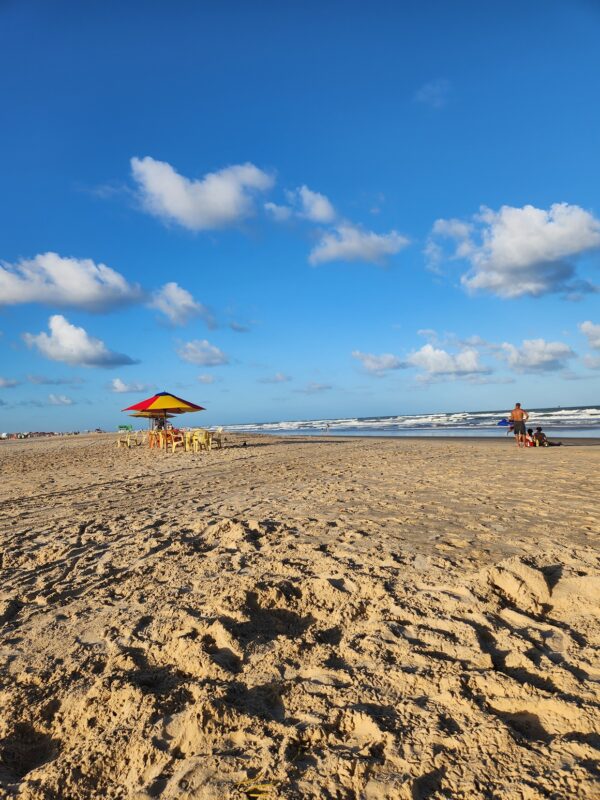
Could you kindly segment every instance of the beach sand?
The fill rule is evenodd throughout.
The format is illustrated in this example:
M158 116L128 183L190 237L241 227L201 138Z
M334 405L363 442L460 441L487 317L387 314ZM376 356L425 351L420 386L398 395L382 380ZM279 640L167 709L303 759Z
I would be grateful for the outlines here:
M77 437L0 443L1 496L0 677L0 797L58 798L322 798L380 800L450 798L521 800L599 797L596 767L600 742L600 571L598 562L600 446L518 451L511 441L233 437L222 451L196 455L116 449L114 436Z

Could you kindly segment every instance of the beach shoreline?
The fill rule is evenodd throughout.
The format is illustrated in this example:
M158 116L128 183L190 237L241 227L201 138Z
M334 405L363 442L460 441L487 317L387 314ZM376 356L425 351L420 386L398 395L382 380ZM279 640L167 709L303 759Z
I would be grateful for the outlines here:
M470 434L466 435L420 434L350 433L332 433L320 432L308 433L304 431L282 433L278 432L230 431L224 429L224 436L234 445L245 441L282 439L315 439L319 441L336 441L342 439L354 440L361 439L365 440L424 441L457 442L461 443L476 442L490 442L498 444L514 444L514 435L486 435ZM80 433L75 435L68 433L59 433L48 436L0 440L0 447L26 442L65 441L92 439L100 439L104 441L116 441L117 433L109 431L100 433ZM562 441L565 445L600 446L600 436L563 436L549 430L548 437L551 441ZM183 424L182 430L194 428ZM138 428L140 432L145 432L147 428Z
M5 711L0 721L0 795L25 800L92 797L181 800L244 796L257 783L273 798L365 797L369 800L411 800L416 797L490 798L595 797L598 789L593 768L600 696L594 649L599 645L600 571L597 558L600 449L568 446L528 455L508 440L406 437L279 436L227 434L224 449L200 454L117 448L115 434L92 434L5 442L0 448L0 550L2 554L0 693Z

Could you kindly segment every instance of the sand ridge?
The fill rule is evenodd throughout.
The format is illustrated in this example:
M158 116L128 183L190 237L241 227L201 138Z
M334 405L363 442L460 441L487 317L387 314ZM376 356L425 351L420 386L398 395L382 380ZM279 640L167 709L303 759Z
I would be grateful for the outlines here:
M1 514L0 798L245 798L254 796L294 798L492 798L595 797L600 728L599 644L600 570L597 557L599 448L519 452L507 443L272 438L228 437L235 446L198 456L117 450L109 436L11 444L0 449L2 477ZM507 489L516 474L521 490Z

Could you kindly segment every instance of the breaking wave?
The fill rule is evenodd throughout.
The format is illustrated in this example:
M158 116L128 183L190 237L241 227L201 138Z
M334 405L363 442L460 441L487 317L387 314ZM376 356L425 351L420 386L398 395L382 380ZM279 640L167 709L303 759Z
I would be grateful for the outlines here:
M316 434L381 435L393 436L410 435L472 435L505 436L508 429L498 426L498 422L507 415L506 410L498 411L482 411L370 417L283 421L239 424L226 426L228 431L287 434ZM575 407L571 408L546 408L530 410L529 426L541 425L545 431L580 436L600 435L600 407Z

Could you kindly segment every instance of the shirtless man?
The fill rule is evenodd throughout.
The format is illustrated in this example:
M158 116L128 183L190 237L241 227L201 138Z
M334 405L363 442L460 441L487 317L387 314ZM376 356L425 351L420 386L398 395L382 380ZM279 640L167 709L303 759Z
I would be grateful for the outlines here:
M513 423L515 439L517 447L525 447L526 427L526 422L529 418L528 412L522 409L520 403L516 403L515 408L511 411L509 419Z

